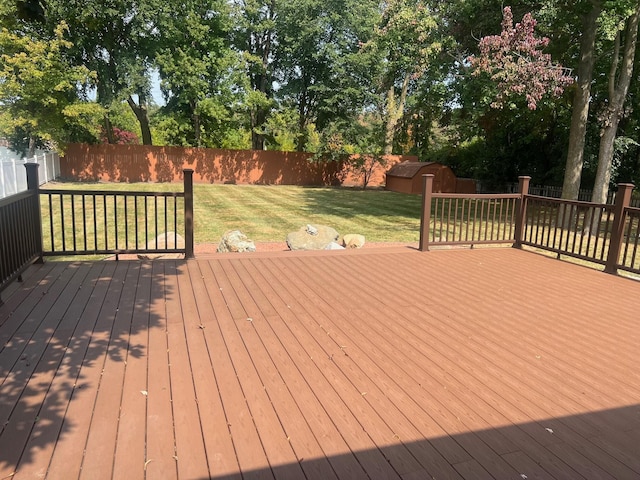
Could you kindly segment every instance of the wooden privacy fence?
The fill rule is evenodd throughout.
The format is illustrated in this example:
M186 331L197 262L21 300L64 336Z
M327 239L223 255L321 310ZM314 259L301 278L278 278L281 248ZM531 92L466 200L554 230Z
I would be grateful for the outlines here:
M28 190L0 201L0 291L16 278L33 262L46 256L105 254L133 254L177 253L184 254L186 259L193 257L193 170L185 169L183 173L184 190L180 192L119 192L104 190L74 190L40 189L38 179L38 164L26 164ZM178 241L178 234L184 238L184 244Z
M61 163L61 174L63 178L85 181L142 182L178 182L184 168L194 169L193 179L195 183L210 183L319 186L362 186L364 179L363 172L352 165L359 155L353 155L350 159L342 161L314 160L314 153L294 152L193 148L170 146L69 144ZM384 164L374 164L367 174L369 186L384 186L386 170L402 160L419 161L416 156L386 155Z
M510 194L439 194L432 191L433 175L424 175L423 180L423 202L420 232L420 250L425 251L432 245L466 245L510 243L517 247L525 245L573 257L603 265L607 273L617 273L619 269L640 274L640 253L638 248L640 231L640 208L630 207L633 184L619 184L614 205L564 200L528 194L530 177L520 177L518 193Z

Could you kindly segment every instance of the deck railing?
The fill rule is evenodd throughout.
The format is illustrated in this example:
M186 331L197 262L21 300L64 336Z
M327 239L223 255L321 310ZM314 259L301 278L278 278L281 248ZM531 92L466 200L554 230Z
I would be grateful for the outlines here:
M424 175L423 215L421 221L420 250L428 250L429 245L467 245L513 243L516 229L519 209L518 205L521 195L517 194L460 194L432 193L434 175Z
M625 208L626 216L625 233L621 247L621 255L618 262L617 267L622 270L640 274L640 252L639 248L640 226L640 208L633 208L629 207Z
M28 190L0 200L0 291L21 275L31 263L46 256L108 254L118 255L122 254L181 253L187 258L193 258L193 170L184 169L184 190L180 192L119 192L99 190L40 189L38 178L38 163L26 163ZM184 239L184 244L178 242L178 234Z
M28 180L28 190L0 200L0 292L6 288L11 282L20 277L26 268L36 260L42 260L42 242L39 197L37 193L38 186L37 177L31 176Z
M66 255L152 253L184 253L185 245L180 241L179 232L184 231L183 216L179 214L184 208L184 200L185 196L183 192L122 192L85 190L77 191L61 189L40 190L43 214L44 256Z
M43 256L109 254L117 255L129 254L183 253L187 259L193 256L193 195L192 170L187 168L184 172L184 192L162 192L91 190L39 189L42 208Z
M604 265L606 264L613 225L613 205L586 203L588 202L571 201L529 195L524 197L526 216L525 228L522 237L521 244L539 248L559 254L563 254Z
M511 243L516 247L529 246L603 265L606 272L617 273L619 269L640 274L640 208L630 207L633 184L619 184L614 205L557 199L528 194L530 177L520 177L518 194L479 194L475 195L432 193L433 175L423 175L424 187L419 249L425 251L434 245L466 245Z

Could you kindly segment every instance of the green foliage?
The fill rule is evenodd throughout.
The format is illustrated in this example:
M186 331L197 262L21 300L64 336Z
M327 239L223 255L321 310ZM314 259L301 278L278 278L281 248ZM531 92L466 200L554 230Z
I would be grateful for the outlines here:
M359 152L373 158L383 151L418 155L423 160L439 160L452 166L458 175L475 176L495 184L508 181L521 172L535 175L536 181L559 183L566 154L573 87L561 96L536 99L537 112L527 112L527 104L516 94L504 98L502 111L491 110L499 88L486 76L471 76L467 58L479 54L478 38L499 34L503 3L498 0L384 0L185 0L178 5L157 0L74 0L20 1L0 0L4 76L23 69L19 82L4 81L0 125L1 135L24 147L50 140L97 142L104 125L144 137L145 120L151 125L147 143L210 147L303 150L342 159ZM517 0L509 6L517 19L529 13L538 20L535 33L551 39L537 51L576 72L584 17L592 8L594 0ZM614 39L637 4L637 0L605 0L599 22L586 144L584 184L592 183L602 120L610 103L606 78L611 68ZM632 140L640 137L639 81L634 77L621 120L614 161L614 177L637 178L639 148ZM165 104L158 108L150 102L151 72L158 72ZM16 70L6 60L27 47L32 41L35 55L28 53ZM511 75L527 89L540 78ZM59 38L55 30L64 19L69 29ZM87 101L88 92L96 95L97 103ZM43 63L48 54L56 62Z
M281 84L275 96L284 103L294 105L298 113L298 132L297 149L304 149L307 140L306 126L314 122L319 130L323 129L333 120L357 115L366 104L372 100L370 89L371 83L371 72L376 68L373 55L361 51L361 46L368 41L372 34L375 21L378 17L377 2L349 0L292 0L281 5L275 24L278 40L273 52L275 60L275 79Z
M15 138L14 132L21 132L27 145L36 141L50 141L62 146L67 142L78 137L85 139L97 137L99 132L96 128L95 119L101 115L101 108L94 103L82 101L80 97L81 89L89 84L94 78L91 72L84 66L73 66L68 63L65 55L72 45L64 36L68 26L63 22L57 26L53 36L48 39L40 39L10 31L4 27L0 30L0 102L3 106L2 133ZM25 144L15 146L24 148Z
M363 188L367 188L370 178L377 166L384 166L388 163L384 155L383 134L383 125L381 119L373 114L361 116L357 121L350 122L340 121L333 123L324 129L320 138L320 145L313 158L322 161L341 161L347 163L351 171L362 178Z
M114 127L124 131L133 132L140 139L142 135L140 125L131 109L125 102L119 101L114 101L108 108L108 115L112 125Z
M173 122L178 129L169 137L180 145L203 146L218 146L223 142L225 126L232 117L230 107L234 102L230 73L235 66L235 59L228 46L227 35L229 26L225 2L219 1L214 3L198 0L190 0L183 4L180 10L162 18L158 28L163 32L163 41L155 58L161 77L161 87L167 102L164 112L171 112L174 117Z
M285 108L271 114L264 124L262 129L257 131L266 139L267 149L285 151L295 151L297 136L297 112L291 108Z

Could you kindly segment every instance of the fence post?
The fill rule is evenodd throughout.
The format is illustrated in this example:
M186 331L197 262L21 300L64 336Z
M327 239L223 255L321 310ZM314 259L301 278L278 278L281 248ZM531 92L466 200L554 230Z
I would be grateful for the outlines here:
M529 188L531 177L529 176L519 176L519 192L520 196L517 201L516 206L516 217L514 239L514 248L522 248L523 235L525 229L526 217L526 197L529 193Z
M626 215L625 209L630 206L631 195L634 185L629 183L622 183L618 185L618 190L615 198L613 223L611 236L608 253L604 271L611 274L617 274L617 270L624 234Z
M18 185L17 159L13 158L12 158L13 180L13 189L14 193L16 193L20 191Z
M422 207L420 229L419 251L428 251L429 247L430 222L433 188L434 174L422 174L423 182Z
M33 240L35 248L39 256L37 263L43 263L44 259L43 252L42 225L42 218L40 202L39 188L38 163L25 163L28 191L32 193L33 197L35 215L37 219L34 224Z
M194 258L194 245L193 222L193 169L183 169L184 193L184 211L185 233L185 258Z

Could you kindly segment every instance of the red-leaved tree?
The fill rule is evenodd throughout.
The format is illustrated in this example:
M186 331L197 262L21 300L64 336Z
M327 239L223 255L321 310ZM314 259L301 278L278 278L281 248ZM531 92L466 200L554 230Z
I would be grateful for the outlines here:
M139 144L140 142L138 136L134 133L130 131L113 127L113 135L115 144ZM104 128L101 134L101 139L102 143L109 143L106 132L105 133Z
M495 108L502 108L509 96L521 96L525 98L529 109L533 110L537 108L537 104L545 95L560 96L566 87L574 81L567 70L557 63L553 63L550 55L542 52L549 43L549 39L545 37L537 37L534 31L537 22L530 13L525 14L521 22L513 25L513 15L510 7L505 7L503 11L502 31L500 35L484 36L479 43L480 54L469 58L475 76L486 72L496 84L498 91L496 98L491 105Z

